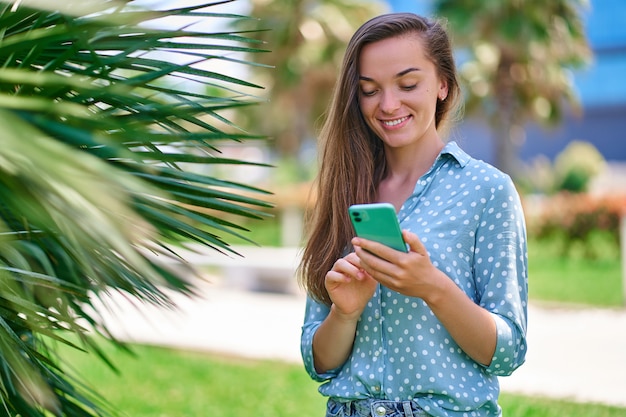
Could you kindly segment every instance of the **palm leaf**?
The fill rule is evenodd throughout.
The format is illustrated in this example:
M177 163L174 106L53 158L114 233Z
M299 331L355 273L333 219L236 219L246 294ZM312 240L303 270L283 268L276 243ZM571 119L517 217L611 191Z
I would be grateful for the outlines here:
M142 11L131 1L95 1L67 2L25 0L0 2L0 122L3 144L0 148L0 404L7 415L50 416L106 415L113 412L76 378L55 355L55 342L92 352L108 362L93 337L98 334L123 347L103 324L94 306L94 300L118 290L140 301L172 306L165 289L194 295L193 269L177 255L177 247L193 242L219 252L233 252L227 237L245 237L245 231L234 218L264 218L270 205L262 198L269 193L256 187L201 173L214 166L265 165L221 156L220 147L226 142L264 139L242 130L221 113L240 110L259 101L252 93L259 85L214 69L212 63L221 62L259 67L245 58L250 54L263 52L254 32L216 31L209 33L184 27L169 29L158 24L166 18L241 20L247 17L211 10L223 3Z

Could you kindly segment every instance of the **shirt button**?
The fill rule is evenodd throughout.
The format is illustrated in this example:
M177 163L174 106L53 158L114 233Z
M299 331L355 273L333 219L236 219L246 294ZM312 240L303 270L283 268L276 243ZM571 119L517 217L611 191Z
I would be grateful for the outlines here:
M386 410L384 406L377 406L375 410L376 415L380 416L384 416L386 414Z
M375 386L373 387L374 391L379 392L381 388L379 387L381 386Z

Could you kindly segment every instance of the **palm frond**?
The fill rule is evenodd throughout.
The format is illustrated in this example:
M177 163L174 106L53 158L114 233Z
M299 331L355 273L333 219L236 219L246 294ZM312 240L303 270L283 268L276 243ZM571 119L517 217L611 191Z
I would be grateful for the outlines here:
M0 407L7 415L56 416L108 415L112 410L65 370L54 355L54 343L63 343L93 352L107 362L92 336L99 333L117 344L93 307L95 299L119 290L141 301L172 306L165 289L194 295L193 269L176 254L176 248L192 241L219 252L232 252L227 237L245 237L245 230L232 218L262 218L267 216L267 192L254 186L213 177L211 166L266 165L221 156L222 143L264 139L239 129L223 112L239 110L259 102L253 91L261 87L215 67L221 62L254 68L260 65L247 60L247 55L264 52L254 32L202 31L184 27L169 29L158 24L168 18L205 19L243 19L247 17L212 10L223 2L158 10L141 10L131 1L0 1L0 129L4 143L0 150Z

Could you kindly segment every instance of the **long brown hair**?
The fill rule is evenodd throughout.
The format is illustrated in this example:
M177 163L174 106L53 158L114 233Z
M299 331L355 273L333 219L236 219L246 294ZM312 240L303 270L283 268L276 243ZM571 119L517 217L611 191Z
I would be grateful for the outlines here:
M324 283L326 274L349 247L353 232L347 211L351 204L367 203L375 201L378 185L387 172L383 143L366 124L359 107L359 56L364 45L393 37L414 33L422 39L426 55L435 65L439 77L448 83L448 96L443 100L438 100L435 113L435 124L438 130L449 121L448 115L459 107L460 91L451 46L447 34L441 24L411 13L392 13L376 17L363 24L355 33L348 44L339 77L335 86L325 122L320 133L320 167L315 186L316 203L307 214L306 223L307 242L304 248L302 260L298 271L300 283L314 299L330 306L331 302Z

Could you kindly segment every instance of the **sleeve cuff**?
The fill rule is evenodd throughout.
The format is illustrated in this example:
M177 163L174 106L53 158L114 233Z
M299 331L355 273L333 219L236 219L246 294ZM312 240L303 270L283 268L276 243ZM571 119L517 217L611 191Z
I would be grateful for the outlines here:
M302 328L303 334L301 346L301 353L305 368L310 377L314 380L320 382L326 381L335 377L338 375L342 367L331 370L321 374L315 370L312 345L313 337L320 324L318 322L315 326Z
M498 314L492 313L496 324L497 336L496 348L490 365L486 369L490 374L501 376L508 376L523 363L525 359L526 345L525 341L521 341L521 332L512 324Z

